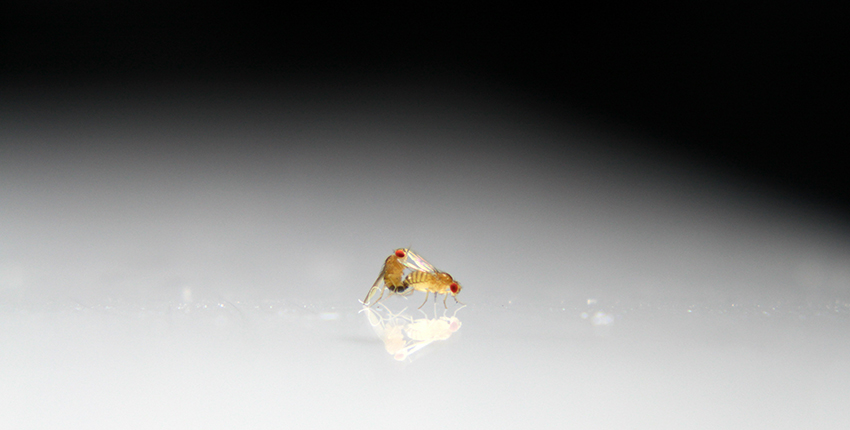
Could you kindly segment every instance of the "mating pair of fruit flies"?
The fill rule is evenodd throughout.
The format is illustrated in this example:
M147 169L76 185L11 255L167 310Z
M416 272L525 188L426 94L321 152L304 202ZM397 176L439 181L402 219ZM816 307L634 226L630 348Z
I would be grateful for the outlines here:
M380 301L383 297L385 290L389 289L392 294L408 295L416 290L426 292L426 297L420 308L427 302L430 293L434 293L435 300L440 293L444 295L444 307L449 293L459 303L456 296L461 290L461 286L447 273L438 270L423 258L409 249L398 249L386 259L381 272L362 303L367 306L371 306ZM374 302L370 301L380 289L380 296ZM405 276L404 272L406 268L412 270Z

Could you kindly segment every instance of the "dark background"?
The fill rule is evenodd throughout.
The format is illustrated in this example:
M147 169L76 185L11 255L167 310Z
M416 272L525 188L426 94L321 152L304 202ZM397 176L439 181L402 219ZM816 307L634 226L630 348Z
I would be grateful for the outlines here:
M311 3L310 8L293 8L283 4L218 6L180 2L13 2L3 5L0 24L0 88L25 87L46 92L65 87L143 88L151 82L265 82L271 85L294 85L305 80L352 82L389 79L428 82L469 81L517 95L554 115L577 115L597 125L644 136L645 149L686 159L777 190L803 202L850 215L850 190L843 185L849 177L844 153L846 113L841 85L848 75L838 66L847 51L840 38L842 10L828 10L800 2L715 2L672 6L601 4L552 8L525 4L379 3Z

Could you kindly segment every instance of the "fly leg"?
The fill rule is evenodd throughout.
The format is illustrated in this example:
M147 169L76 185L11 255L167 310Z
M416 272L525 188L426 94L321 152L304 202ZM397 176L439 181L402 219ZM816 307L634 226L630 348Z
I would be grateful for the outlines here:
M418 309L421 309L422 306L424 306L425 302L426 304L430 293L426 291L426 296L425 300L422 304ZM435 294L435 299L436 297L436 292Z

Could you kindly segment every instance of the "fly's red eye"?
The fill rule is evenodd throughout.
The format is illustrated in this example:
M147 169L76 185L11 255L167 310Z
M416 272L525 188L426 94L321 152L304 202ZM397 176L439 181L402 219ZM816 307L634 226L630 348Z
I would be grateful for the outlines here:
M459 290L459 288L458 284L453 282L449 286L450 289L453 294L457 294Z
M404 250L400 249L399 249L395 251L395 253L396 257L400 258L404 258L405 256L406 255Z

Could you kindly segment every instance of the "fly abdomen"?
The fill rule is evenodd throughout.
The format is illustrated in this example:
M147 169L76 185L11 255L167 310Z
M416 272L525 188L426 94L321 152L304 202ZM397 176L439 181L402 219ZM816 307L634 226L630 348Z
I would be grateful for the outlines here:
M403 285L403 273L404 267L396 260L392 260L388 259L387 263L385 264L384 283L387 287L389 289L394 292L403 292L407 287Z
M408 289L408 285L387 285L388 289L395 293L401 293Z
M402 284L406 287L414 286L419 285L430 285L434 283L434 276L430 273L419 271L414 271L407 275Z

